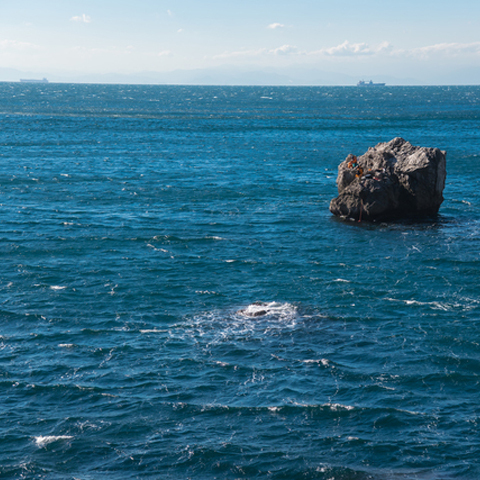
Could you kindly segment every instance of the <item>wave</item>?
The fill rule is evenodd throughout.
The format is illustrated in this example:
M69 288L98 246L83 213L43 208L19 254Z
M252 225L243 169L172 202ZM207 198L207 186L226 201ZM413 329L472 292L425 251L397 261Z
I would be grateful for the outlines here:
M365 418L369 418L372 422L383 421L387 419L407 422L409 419L413 419L417 417L436 418L433 413L420 412L403 408L370 405L366 404L362 405L352 405L344 403L327 402L323 403L305 403L286 399L286 401L277 405L262 405L258 406L214 403L201 404L182 402L166 402L165 405L169 404L173 411L182 411L187 415L197 415L203 413L208 413L212 415L212 418L218 415L230 414L255 416L262 415L281 414L287 416L302 414L314 415L318 418L336 418L361 415Z

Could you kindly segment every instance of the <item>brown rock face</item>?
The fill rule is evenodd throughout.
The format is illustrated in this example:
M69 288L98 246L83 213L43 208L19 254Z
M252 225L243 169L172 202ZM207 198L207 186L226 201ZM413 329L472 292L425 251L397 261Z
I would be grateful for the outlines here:
M335 215L349 218L373 221L383 219L433 215L437 213L443 200L443 192L446 176L446 152L438 149L414 146L398 136L389 142L381 143L370 149L355 162L355 157L351 154L339 165L337 183L339 196L330 202L330 211Z

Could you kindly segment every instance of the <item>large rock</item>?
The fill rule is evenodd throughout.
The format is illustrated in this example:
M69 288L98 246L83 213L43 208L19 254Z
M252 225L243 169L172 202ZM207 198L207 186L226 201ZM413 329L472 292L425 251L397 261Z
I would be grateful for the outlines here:
M357 159L359 167L355 167L355 157L351 154L339 165L337 181L339 196L331 201L330 210L334 215L361 220L374 220L403 217L435 215L437 213L442 202L446 175L446 152L438 149L414 146L400 137L389 142L378 144Z

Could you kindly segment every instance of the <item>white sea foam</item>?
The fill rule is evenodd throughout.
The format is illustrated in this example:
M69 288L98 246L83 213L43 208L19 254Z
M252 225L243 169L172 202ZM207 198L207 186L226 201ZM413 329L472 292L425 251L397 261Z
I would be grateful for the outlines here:
M49 444L57 441L70 440L74 438L73 436L68 436L63 435L59 436L39 436L35 437L35 443L40 447L44 447Z
M59 344L58 347L63 348L72 348L76 345L72 344Z
M329 366L329 360L324 358L317 360L311 359L303 360L302 363L306 363L308 364L312 363L316 364L320 364L324 366Z
M50 286L50 289L57 291L63 290L67 288L66 286L62 286L54 285L55 286Z
M307 408L317 408L319 407L328 408L333 411L345 410L350 411L355 409L355 407L353 406L334 403L327 403L319 405L317 404L309 404L303 403L293 402L293 405L296 406Z
M201 337L209 338L211 343L224 342L226 338L242 337L259 334L266 335L279 329L292 328L296 326L298 319L297 307L289 303L271 302L255 302L243 308L237 308L233 311L222 311L216 310L195 315L188 326L182 325L172 325L168 330L169 337L177 339Z
M448 311L455 307L460 307L463 305L457 304L451 304L439 302L437 301L425 302L414 300L402 299L386 298L387 301L403 303L408 306L426 306L438 310Z
M224 367L228 367L229 365L228 363L220 361L215 361L214 363L217 365Z
M339 404L332 403L328 403L324 405L332 409L333 411L344 410L350 411L355 409L355 407L354 406Z
M238 311L240 315L248 317L254 317L275 316L281 319L290 319L296 316L297 312L297 307L288 303L270 302L256 302L249 305L245 308Z
M148 247L152 248L154 251L158 251L164 253L171 253L167 250L162 248L158 248L153 245L149 243L148 242L147 247Z

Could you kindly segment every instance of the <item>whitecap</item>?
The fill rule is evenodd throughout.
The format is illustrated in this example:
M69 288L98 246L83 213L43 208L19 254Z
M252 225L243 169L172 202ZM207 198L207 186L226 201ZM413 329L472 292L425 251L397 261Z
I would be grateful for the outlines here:
M296 315L297 311L297 307L293 305L288 303L268 302L255 302L249 305L245 308L238 311L240 315L248 317L257 317L270 316L274 315L283 318L291 318Z
M73 348L74 346L74 344L59 344L58 347L63 348Z
M355 409L355 407L353 406L333 403L328 403L324 405L334 411L342 410L345 410L350 411Z
M74 438L75 437L71 436L62 435L60 436L39 436L35 437L35 443L40 447L44 447L49 444L57 441L64 440L70 440Z
M167 250L162 248L158 248L153 245L149 243L148 242L147 247L151 248L155 251L159 251L163 253L171 253Z
M306 363L309 364L313 363L316 364L320 364L327 367L329 366L329 360L324 358L317 360L311 359L303 360L302 363Z
M68 287L64 286L60 286L54 285L55 286L50 286L50 289L57 291L66 289Z
M220 361L215 361L214 363L217 365L224 367L228 367L229 365L228 363Z
M412 305L429 306L435 309L438 309L446 311L450 310L450 306L447 304L443 304L440 302L432 301L434 302L423 302L412 300L404 300L405 305Z
M426 306L438 310L448 311L456 307L463 307L459 304L454 304L442 303L437 301L425 302L414 300L388 298L388 296L385 300L393 302L398 302L403 303L408 306Z

